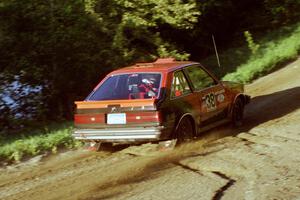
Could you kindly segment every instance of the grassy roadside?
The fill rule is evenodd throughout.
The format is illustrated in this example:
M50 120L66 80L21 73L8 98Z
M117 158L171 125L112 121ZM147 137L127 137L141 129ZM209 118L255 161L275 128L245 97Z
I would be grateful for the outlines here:
M231 73L226 74L223 78L225 80L231 80L245 83L249 82L270 72L280 65L289 61L296 59L300 51L300 23L295 28L290 34L289 36L285 37L280 37L279 39L275 40L268 41L264 38L260 43L260 48L256 53L251 56L247 62L242 64L238 66L237 70Z
M260 36L255 34L254 41L259 47L255 53L251 52L247 45L246 38L241 45L234 48L230 48L220 53L221 67L216 66L216 59L214 55L204 60L202 63L215 73L221 79L244 83L248 83L255 79L265 75L276 69L284 64L297 58L300 52L300 23L298 23L293 25L282 27L278 29Z
M251 53L246 42L242 46L228 49L220 54L221 61L223 64L222 68L214 67L210 69L225 80L229 80L246 83L266 74L273 70L278 66L297 57L300 51L300 23L292 26L282 28L267 34L256 41L260 46L256 53ZM0 138L0 161L10 162L15 161L20 161L25 157L29 157L48 152L56 153L59 148L75 148L81 146L81 143L73 139L70 134L72 130L72 123L66 123L50 128L45 128L42 130L37 130L22 136L6 138L7 137ZM215 57L213 56L203 61L204 66L214 66L215 62Z
M19 136L4 138L0 141L0 162L18 162L23 159L27 157L31 157L37 155L47 152L56 153L59 148L65 148L70 149L82 146L80 142L74 140L71 136L72 127L71 123L64 123L57 125L53 125L49 127L45 127L43 130L39 129L32 132L28 134Z

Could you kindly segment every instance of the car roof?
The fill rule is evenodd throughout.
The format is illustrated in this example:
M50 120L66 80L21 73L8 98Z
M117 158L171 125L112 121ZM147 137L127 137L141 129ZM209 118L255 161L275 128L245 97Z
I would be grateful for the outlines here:
M131 66L121 68L110 73L109 75L125 73L140 72L159 72L163 73L173 71L182 67L194 64L200 64L196 62L186 61L177 61L173 58L159 58L161 59L157 59L155 62L149 63L137 63Z

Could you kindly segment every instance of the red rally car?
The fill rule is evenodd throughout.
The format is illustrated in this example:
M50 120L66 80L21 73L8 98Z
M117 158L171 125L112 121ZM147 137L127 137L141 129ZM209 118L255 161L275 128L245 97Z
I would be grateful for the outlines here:
M132 66L119 69L110 73L101 81L84 101L75 102L76 108L73 138L87 142L100 143L137 143L162 141L176 139L179 143L192 138L198 136L200 132L229 121L236 125L242 124L244 106L250 101L250 96L244 94L244 89L242 84L219 80L199 63L188 61L177 61L172 58L163 58L151 63L138 63Z

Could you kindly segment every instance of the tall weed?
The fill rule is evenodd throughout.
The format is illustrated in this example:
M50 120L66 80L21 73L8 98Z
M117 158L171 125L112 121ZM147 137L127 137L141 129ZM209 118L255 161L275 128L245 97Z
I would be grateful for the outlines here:
M300 51L300 25L299 23L292 33L287 36L283 36L278 39L270 41L262 41L260 45L261 46L256 53L251 55L247 62L238 66L236 71L226 74L223 78L223 80L230 80L245 83L249 82L257 78L266 74L273 70L277 66L283 63L291 60L297 58Z

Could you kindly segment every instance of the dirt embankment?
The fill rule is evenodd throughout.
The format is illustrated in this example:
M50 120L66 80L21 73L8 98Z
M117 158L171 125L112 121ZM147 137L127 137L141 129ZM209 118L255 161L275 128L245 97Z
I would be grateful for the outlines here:
M205 134L197 140L171 152L155 152L152 145L135 146L113 153L77 151L69 152L48 158L0 169L0 199L132 199L250 199L300 199L300 87L300 59L287 67L258 80L247 86L246 90L253 98L245 113L245 126L236 131L226 126L217 128Z

